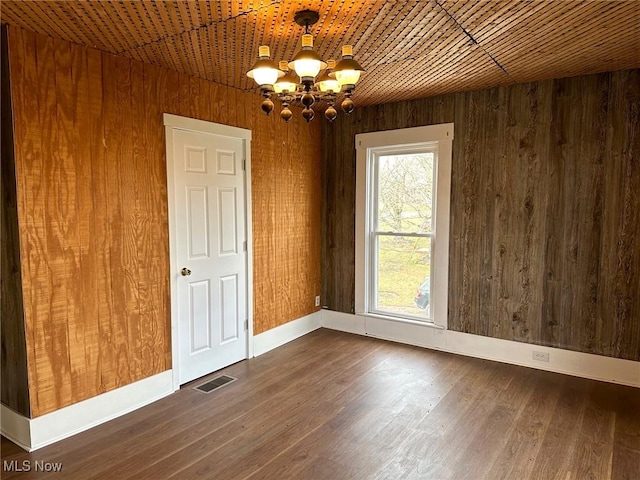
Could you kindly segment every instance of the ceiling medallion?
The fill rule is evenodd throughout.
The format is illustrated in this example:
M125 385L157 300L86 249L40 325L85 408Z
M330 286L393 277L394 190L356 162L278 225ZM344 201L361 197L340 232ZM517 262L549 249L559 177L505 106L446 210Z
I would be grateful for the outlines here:
M342 59L336 63L332 60L325 62L313 49L313 40L309 27L317 23L319 16L318 12L310 10L303 10L296 13L294 18L296 23L305 28L305 33L302 37L302 47L290 62L282 61L277 65L270 57L270 50L268 46L259 46L259 58L247 73L248 77L254 79L259 86L264 99L261 106L262 110L268 115L274 110L274 104L270 97L274 96L282 102L280 116L286 123L294 116L288 106L296 100L303 105L302 117L308 122L312 120L315 114L311 107L316 101L326 101L329 105L325 112L325 117L331 122L339 115L334 105L338 94L343 92L344 98L340 107L346 115L352 113L355 107L351 97L358 81L364 70L353 57L352 45L342 46Z

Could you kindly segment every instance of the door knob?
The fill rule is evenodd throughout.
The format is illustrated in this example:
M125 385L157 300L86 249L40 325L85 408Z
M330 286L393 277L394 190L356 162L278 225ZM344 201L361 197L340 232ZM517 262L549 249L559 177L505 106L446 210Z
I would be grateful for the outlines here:
M187 267L181 269L181 275L183 276L187 276L191 275L191 269L190 271Z

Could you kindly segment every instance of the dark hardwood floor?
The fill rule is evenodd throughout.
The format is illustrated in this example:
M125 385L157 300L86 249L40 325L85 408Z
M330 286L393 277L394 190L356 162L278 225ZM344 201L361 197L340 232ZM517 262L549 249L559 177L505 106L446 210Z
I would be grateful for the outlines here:
M60 473L2 472L2 479L54 478L71 479L360 479L640 479L640 390L419 348L329 330L321 329L260 357L233 365L222 372L239 379L212 394L204 394L186 386L177 393L135 412L30 454L2 438L2 461L62 462Z

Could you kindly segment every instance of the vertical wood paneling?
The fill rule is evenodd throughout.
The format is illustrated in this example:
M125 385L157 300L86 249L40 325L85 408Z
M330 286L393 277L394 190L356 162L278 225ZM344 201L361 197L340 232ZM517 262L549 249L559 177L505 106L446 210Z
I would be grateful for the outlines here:
M11 92L6 27L2 26L1 33L1 56L0 87L2 91L1 116L1 152L0 167L2 192L0 199L2 213L0 227L0 241L2 245L0 263L1 272L0 313L2 320L0 324L1 360L0 366L1 382L1 402L25 416L30 416L25 328L25 317L20 263L21 258L18 229L17 198Z
M493 271L495 254L494 227L496 220L495 212L493 207L496 201L495 188L496 181L495 176L495 170L492 165L483 164L480 169L479 176L478 202L480 206L479 230L485 233L480 243L479 287L478 285L479 297L488 300L479 304L480 314L478 318L490 317L496 297L495 281ZM482 99L484 120L479 141L483 145L482 149L495 150L495 146L499 139L495 133L498 129L498 112L500 99L497 90L489 90L482 92L487 96ZM492 326L490 322L479 322L474 318L476 331L484 335L488 335ZM452 194L454 199L465 197ZM452 304L450 311L455 308Z
M305 315L316 310L315 303L315 295L321 296L321 271L320 267L321 251L321 241L320 226L322 222L322 205L320 200L322 195L321 174L321 159L319 142L322 137L322 130L326 124L323 118L318 118L315 123L308 125L300 123L300 130L295 142L302 146L302 156L297 163L301 168L299 180L301 188L304 192L301 202L307 215L303 216L298 215L298 229L303 235L302 244L306 247L297 251L303 253L302 263L298 267L301 274L300 285L304 286L300 291L304 293L298 308L298 316ZM315 142L297 142L297 138L305 138L305 134L310 136ZM296 211L300 211L300 207L296 207Z
M162 114L166 112L221 123L232 123L252 130L252 176L254 248L254 332L259 333L315 311L314 296L320 292L320 121L308 125L299 117L286 126L277 116L265 117L260 108L261 97L166 70L11 28L10 56L15 132L19 230L22 258L22 286L25 293L25 328L32 416L37 416L171 368L171 333L169 315L169 268L165 142Z
M640 361L640 168L637 163L640 156L640 70L633 70L511 86L359 109L352 117L342 117L324 130L323 139L323 295L329 309L353 313L354 303L354 135L362 132L450 122L455 122L452 175L450 251L449 324L453 330Z
M231 106L228 111L227 125L238 126L238 100L237 96L239 92L236 88L227 87L227 101ZM210 83L209 81L204 83Z
M259 333L282 324L282 318L295 319L317 310L314 302L315 296L320 294L320 235L321 195L319 146L321 125L317 121L307 124L300 119L284 124L277 115L266 117L259 113L259 97L252 97L246 105L245 114L250 125L254 126L252 164L253 223L254 239L254 301L257 306L254 319L254 332ZM266 146L257 153L255 148L259 145ZM311 141L299 141L306 138Z
M613 168L605 174L606 183L606 202L603 212L612 219L604 219L614 228L602 246L603 257L607 257L607 264L610 269L609 273L614 275L613 285L606 285L606 290L612 291L612 303L606 304L609 316L616 318L615 328L610 329L608 338L611 342L613 355L622 356L633 354L640 355L640 345L637 339L640 335L640 304L639 300L640 284L639 254L640 248L640 159L640 69L620 73L612 78L612 87L610 91L609 123L608 121L610 147L607 151L606 166ZM618 210L612 210L608 204L609 198L618 198Z
M230 88L225 85L209 83L215 87L215 95L212 99L212 106L214 114L215 122L220 123L225 125L229 124L229 111L236 108L231 104L227 92ZM261 111L257 110L253 113L256 114L261 113Z
M236 120L235 126L243 126L243 128L247 128L253 130L250 125L249 120L251 115L247 116L246 112L249 102L247 101L254 97L247 98L246 94L235 89L233 89L234 99L235 108Z
M272 265L276 267L275 296L280 301L274 302L275 314L269 320L268 326L285 311L294 308L294 299L291 294L291 284L294 279L297 258L288 254L293 239L289 236L273 236L274 248L276 254L272 259ZM274 217L276 230L291 229L291 233L295 236L292 206L295 200L295 182L291 181L284 184L275 190L275 213ZM291 129L296 127L289 125L283 125L275 115L270 122L273 129L269 133L268 141L272 150L282 148L283 138L288 142ZM281 172L283 176L293 180L292 159L287 157L281 158L273 154L270 161L279 163L279 172L272 171L273 180L277 182L277 175ZM299 148L295 145L290 145L294 158L299 156Z
M94 208L93 212L94 228L92 237L95 260L93 274L89 273L83 278L94 277L97 285L97 293L95 299L97 306L97 316L94 320L97 324L98 370L95 380L98 384L98 394L113 388L112 378L116 370L116 356L111 344L112 338L110 324L113 307L111 300L112 275L111 270L111 240L107 207L108 201L107 147L104 122L105 117L103 76L103 57L98 51L88 50L87 55L88 88L91 100L84 114L89 121L88 134L91 163L91 201Z
M127 277L125 230L127 226L122 207L131 206L130 199L125 197L129 192L123 184L130 173L131 158L126 153L132 146L124 140L131 133L125 132L121 122L130 114L125 102L128 97L130 76L130 63L113 56L103 56L104 108L103 112L105 129L107 178L107 202L106 206L110 241L111 300L113 307L109 323L109 344L114 360L114 370L107 388L112 389L131 382L130 363L131 353L127 347L129 342L127 320L132 307L127 302L126 287L130 285L130 281Z
M83 54L77 49L73 49L72 66L74 109L74 125L73 132L76 149L75 168L77 175L76 207L78 212L79 284L76 294L82 309L80 321L77 322L84 334L80 344L84 348L78 354L84 354L86 385L80 391L80 396L94 396L101 392L100 385L99 354L99 339L98 276L86 272L96 272L98 258L96 245L95 224L96 218L93 197L93 162L86 161L91 156L91 141L85 140L92 130L92 116L86 113L91 107L91 97L94 93L90 88L88 56Z
M23 214L20 210L20 206L26 197L31 199L31 208L27 213L27 219L33 228L25 234L30 236L25 240L24 233L19 231L22 279L26 276L33 278L33 289L29 292L25 291L23 282L23 290L28 375L30 384L36 380L37 368L32 368L38 347L44 345L44 331L27 328L26 319L34 315L46 315L49 307L47 302L49 287L46 264L39 260L46 250L46 242L44 220L44 193L42 171L41 138L39 130L40 124L40 115L37 96L29 93L38 86L38 73L35 67L36 43L33 37L30 42L21 36L9 35L9 60L12 104L14 108L14 147L16 158L21 157L21 166L15 165L16 173L18 212L18 224L23 221ZM30 406L38 392L30 391L29 396ZM21 56L32 60L22 62L13 61ZM22 110L26 113L22 116L15 116L17 110ZM33 174L40 171L40 175Z
M122 165L121 169L131 173L126 177L131 179L128 187L132 189L130 197L133 209L129 211L127 224L129 228L126 236L128 273L127 277L131 279L131 284L127 290L133 293L131 300L132 314L129 315L129 337L132 341L133 360L130 365L134 377L139 378L147 375L147 365L154 365L151 357L145 358L147 352L144 346L143 319L144 311L140 304L140 298L144 293L147 287L147 276L142 276L141 267L146 258L152 258L146 248L148 235L147 225L150 214L148 208L152 194L146 189L140 187L140 183L146 174L151 175L153 171L149 167L147 148L144 126L147 113L144 94L144 75L143 64L138 62L131 62L131 90L129 100L131 107L131 114L125 126L131 135L130 143L133 147L129 158L128 165Z
M177 114L180 110L180 97L181 93L180 88L180 81L181 75L175 71L168 70L164 71L166 77L166 83L164 84L165 88L163 89L163 84L155 82L153 77L149 77L149 82L156 85L155 97L156 101L159 97L164 105L164 109L166 113Z
M254 334L268 329L269 324L277 318L278 313L276 309L278 300L277 283L280 273L275 262L277 257L280 253L275 241L277 236L272 234L282 226L276 224L277 214L277 198L278 192L274 164L276 160L269 145L261 154L252 153L252 192L255 209L253 214L254 254L254 304L262 306L254 312ZM253 132L252 144L267 146L271 139L270 131L274 117L256 119Z
M55 351L68 357L68 367L61 358L58 363L70 378L68 385L71 400L63 399L72 403L82 399L87 389L87 381L84 345L84 317L82 309L82 301L79 295L82 289L79 265L79 258L77 192L77 172L75 159L78 158L75 124L75 111L74 80L72 74L73 55L76 49L72 49L70 44L59 40L53 40L53 54L55 77L55 95L52 99L57 115L54 126L54 130L57 140L57 147L54 151L53 161L48 163L57 177L55 182L49 182L49 201L58 206L57 212L49 214L49 221L52 229L48 239L54 246L53 255L62 259L58 266L59 282L52 290L59 290L65 301L59 312L53 315L54 325L53 343Z
M459 213L459 220L463 225L463 235L451 235L459 241L458 247L468 255L475 255L474 243L474 235L477 231L477 216L478 203L473 193L477 184L478 171L480 166L478 159L480 152L476 147L482 130L477 127L482 124L482 109L473 93L467 93L461 96L456 104L456 118L466 113L468 122L467 127L460 132L454 132L457 138L459 134L462 155L456 155L454 159L463 161L455 164L464 175L464 181L456 185L461 194L453 196L458 202L454 207L453 211ZM469 262L461 264L452 263L451 269L458 269L458 283L463 293L460 303L451 307L458 308L461 321L468 326L474 321L472 313L478 305L471 305L472 299L477 300L476 291L479 285L471 280L477 275L480 263L478 258L472 258Z
M155 323L154 318L167 318L169 313L169 286L160 275L168 270L168 238L166 226L168 217L166 200L167 196L164 130L156 127L161 122L164 111L174 111L172 96L176 91L171 83L172 78L165 69L144 64L143 102L150 121L141 120L143 124L144 148L140 156L149 163L139 162L137 167L139 179L149 174L159 188L148 193L144 202L147 212L144 222L148 235L140 250L142 258L149 259L139 264L139 279L148 279L140 289L141 330L143 348L145 352L143 363L145 376L171 367L170 351L166 351L164 356L158 357L154 355L155 345L171 343L171 333L169 321L159 326ZM164 108L159 99L166 101Z
M72 402L70 363L68 332L66 327L68 283L65 275L64 226L61 221L68 212L68 195L65 189L68 185L66 177L60 173L65 171L65 166L61 158L61 149L66 153L66 145L61 145L58 121L58 110L56 96L56 59L65 60L64 52L59 52L56 57L55 42L37 36L35 64L38 74L37 86L40 118L40 132L43 177L42 188L44 195L43 222L45 229L45 256L39 257L38 261L44 263L48 285L48 297L44 300L49 313L37 318L38 324L35 328L40 339L40 344L36 346L36 363L37 375L39 379L37 393L38 407L34 405L32 396L32 414L37 416L39 408L50 410L57 404L68 404ZM22 277L25 290L30 289L30 277ZM30 382L30 391L34 391L35 382ZM26 205L19 205L19 216L21 207L26 210ZM48 207L49 205L56 205L56 210ZM31 318L27 317L27 329ZM39 135L37 129L33 135Z

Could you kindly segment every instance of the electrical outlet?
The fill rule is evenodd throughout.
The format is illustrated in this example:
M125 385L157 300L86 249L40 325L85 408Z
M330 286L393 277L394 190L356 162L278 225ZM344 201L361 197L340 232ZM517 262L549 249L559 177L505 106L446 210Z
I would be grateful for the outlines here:
M319 295L315 297L315 305L316 307L320 306L320 297Z
M537 351L532 351L532 356L533 360L541 361L545 362L549 362L549 353Z

